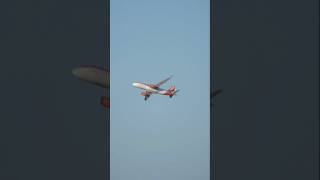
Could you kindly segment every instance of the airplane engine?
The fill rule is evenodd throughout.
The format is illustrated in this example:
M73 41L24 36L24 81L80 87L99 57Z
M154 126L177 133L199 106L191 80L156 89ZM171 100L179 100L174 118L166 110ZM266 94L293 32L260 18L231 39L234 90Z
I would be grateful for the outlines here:
M110 108L110 99L105 96L102 96L100 102L101 105L106 108Z

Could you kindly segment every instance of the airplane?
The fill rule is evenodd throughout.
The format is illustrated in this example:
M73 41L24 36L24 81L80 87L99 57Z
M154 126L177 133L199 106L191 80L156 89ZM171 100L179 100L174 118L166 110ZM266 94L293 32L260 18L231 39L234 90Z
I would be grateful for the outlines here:
M216 96L223 92L223 90L221 89L219 89L215 91L210 94L210 99L212 99ZM212 102L211 105L212 106L213 106Z
M144 95L144 100L146 100L153 94L158 94L168 96L171 98L176 95L176 93L180 90L176 90L176 88L175 86L171 86L170 88L166 90L167 89L162 89L159 87L168 81L168 80L172 78L172 76L171 76L167 78L166 79L161 81L157 84L147 84L138 82L134 82L132 85L137 88L144 90L141 94L143 97Z
M72 71L73 75L79 79L89 83L92 84L99 86L107 90L108 89L110 88L110 74L108 70L107 69L92 65L84 65L73 69ZM100 103L103 107L108 108L110 108L110 100L108 97L104 96L103 95L100 99Z

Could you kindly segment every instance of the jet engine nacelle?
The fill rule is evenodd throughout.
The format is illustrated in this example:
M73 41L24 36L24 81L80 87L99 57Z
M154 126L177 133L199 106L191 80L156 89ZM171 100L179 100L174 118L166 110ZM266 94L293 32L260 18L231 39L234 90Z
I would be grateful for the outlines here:
M105 96L102 96L100 102L101 105L106 108L110 108L110 99Z

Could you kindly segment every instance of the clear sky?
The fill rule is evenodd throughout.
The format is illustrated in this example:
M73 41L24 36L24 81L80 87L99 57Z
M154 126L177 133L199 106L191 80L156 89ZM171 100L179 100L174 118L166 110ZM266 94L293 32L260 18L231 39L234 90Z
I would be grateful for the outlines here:
M111 20L110 25L111 51L111 88L110 92L111 100L111 162L111 180L209 180L209 103L209 17L209 0L111 0ZM171 99L167 96L153 95L145 102L140 90L132 86L132 82L136 81L148 83L157 83L173 74L172 79L161 87L166 89L173 85L180 89L177 96Z

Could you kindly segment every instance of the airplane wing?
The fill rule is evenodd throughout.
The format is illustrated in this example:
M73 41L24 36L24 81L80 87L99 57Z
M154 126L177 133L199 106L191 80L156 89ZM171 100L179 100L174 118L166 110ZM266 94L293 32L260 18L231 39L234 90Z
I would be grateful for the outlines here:
M100 86L104 88L109 88L109 71L106 69L99 67L91 65L84 65L86 66L81 66L73 69L72 72L74 75L75 76L81 80L86 81L86 82Z
M165 83L170 79L173 77L171 76L166 79L162 81L161 81L157 84L155 85L158 87L159 87Z

